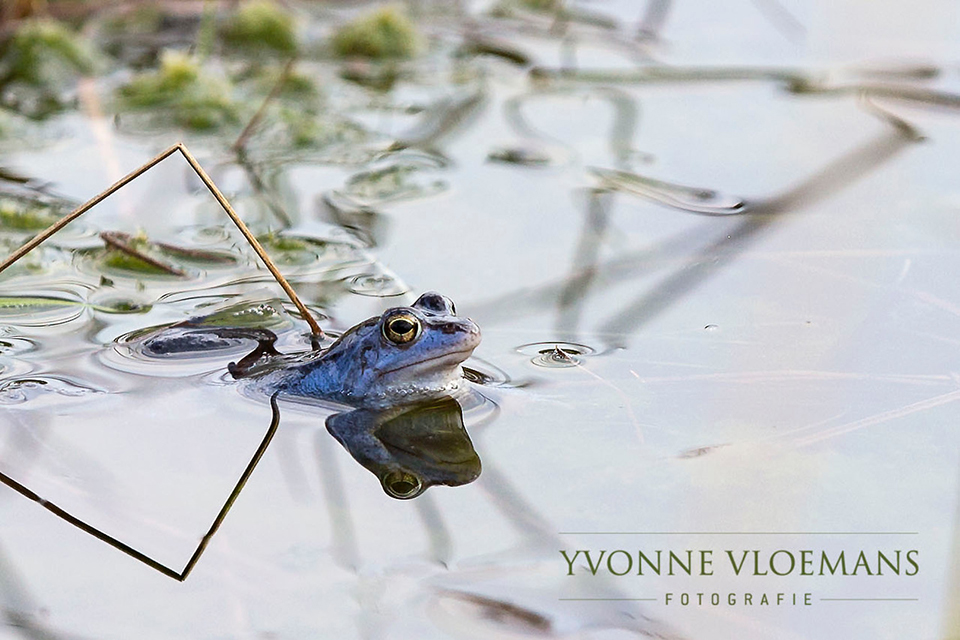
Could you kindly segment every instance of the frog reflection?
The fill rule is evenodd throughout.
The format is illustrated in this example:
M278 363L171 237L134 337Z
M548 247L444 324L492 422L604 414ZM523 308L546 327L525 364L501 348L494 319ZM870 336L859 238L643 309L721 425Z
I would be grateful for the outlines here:
M408 499L416 497L435 484L454 486L470 483L481 474L481 462L464 427L461 407L453 398L447 397L429 402L383 409L359 409L330 416L326 421L327 429L358 462L378 477L385 492L393 498Z

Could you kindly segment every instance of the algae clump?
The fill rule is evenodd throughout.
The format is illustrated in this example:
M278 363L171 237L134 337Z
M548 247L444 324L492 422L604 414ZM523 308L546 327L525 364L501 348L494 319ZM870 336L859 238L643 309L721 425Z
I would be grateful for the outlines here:
M30 118L42 119L62 110L71 103L69 92L78 75L91 73L94 69L93 57L72 32L60 23L49 19L33 19L22 22L15 31L0 42L0 103Z
M229 46L239 49L257 51L269 51L284 54L292 54L298 49L293 17L271 1L263 0L256 0L244 4L226 23L221 30L222 37Z
M0 84L17 81L33 86L40 87L56 84L64 78L92 72L94 66L92 57L72 32L59 22L47 19L26 20L0 47L0 68L4 69Z
M117 90L121 103L131 109L165 108L176 123L187 128L200 130L209 129L239 121L238 108L230 96L230 89L225 81L202 73L198 61L184 52L169 50L162 53L160 69L138 75Z
M24 231L36 231L41 230L51 225L61 218L44 207L28 207L16 201L5 200L0 202L0 228L7 230Z
M409 58L416 54L419 47L420 38L413 24L402 9L395 5L385 5L370 13L363 15L341 27L333 37L332 46L337 55L345 57L355 56L378 59L395 58Z

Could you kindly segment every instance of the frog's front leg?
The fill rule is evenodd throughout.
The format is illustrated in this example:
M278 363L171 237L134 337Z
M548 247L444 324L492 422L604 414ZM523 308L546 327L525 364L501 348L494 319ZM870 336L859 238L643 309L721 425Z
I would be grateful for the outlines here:
M254 327L228 327L208 326L192 321L185 321L168 327L143 341L143 348L146 353L156 356L173 356L212 352L236 348L250 342L256 342L255 348L238 362L229 364L228 369L234 378L245 377L251 367L265 357L280 355L274 346L278 336L272 331L267 329Z

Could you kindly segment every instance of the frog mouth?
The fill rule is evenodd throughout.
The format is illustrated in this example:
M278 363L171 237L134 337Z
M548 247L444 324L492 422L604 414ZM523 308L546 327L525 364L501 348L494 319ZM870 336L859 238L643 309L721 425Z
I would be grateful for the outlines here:
M402 370L414 368L429 368L422 366L429 363L436 363L436 365L443 365L452 366L460 363L466 360L472 353L474 348L464 349L464 350L449 352L400 365L382 372L381 375L387 375Z

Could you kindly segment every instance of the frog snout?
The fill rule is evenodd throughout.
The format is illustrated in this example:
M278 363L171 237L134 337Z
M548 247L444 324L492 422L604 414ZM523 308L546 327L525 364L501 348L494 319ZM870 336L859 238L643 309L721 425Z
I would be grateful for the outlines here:
M453 323L453 322L444 324L440 329L442 333L449 335L458 334L463 334L480 337L480 329L475 323L468 319L466 319L459 322Z

